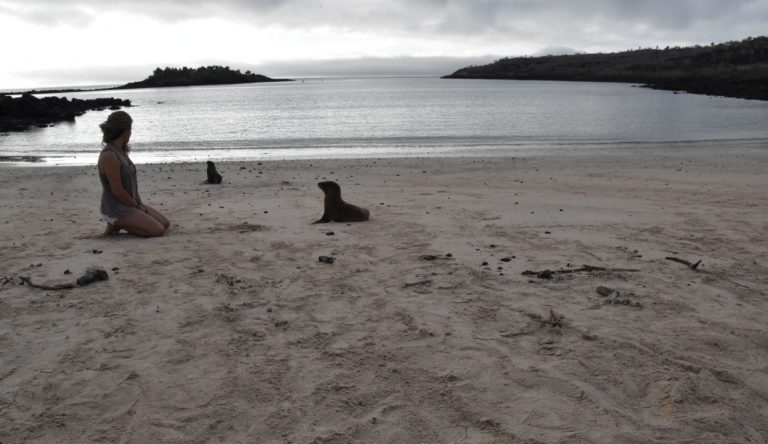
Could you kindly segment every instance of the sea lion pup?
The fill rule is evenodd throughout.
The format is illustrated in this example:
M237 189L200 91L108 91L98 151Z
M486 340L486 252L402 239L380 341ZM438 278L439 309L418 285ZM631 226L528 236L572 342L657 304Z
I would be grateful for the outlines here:
M218 173L214 164L212 161L207 161L207 181L204 183L213 184L221 184L222 180L222 176Z
M324 202L324 212L322 218L312 223L325 223L333 221L340 222L356 222L369 220L369 210L347 203L342 200L340 186L331 180L318 183L318 187L325 193Z

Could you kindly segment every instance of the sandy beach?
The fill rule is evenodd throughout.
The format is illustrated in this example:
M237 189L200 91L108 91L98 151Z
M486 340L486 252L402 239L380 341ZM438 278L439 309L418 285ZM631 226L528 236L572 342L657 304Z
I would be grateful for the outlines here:
M96 167L0 167L0 442L228 443L744 443L768 442L768 146L725 150L662 146L645 149L482 158L436 158L218 163L223 185L203 185L205 164L138 165L142 199L167 215L174 224L164 238L142 239L127 235L105 238L97 209L101 193ZM322 215L321 180L337 180L347 201L371 210L370 222L310 225ZM103 266L110 280L68 290L42 290L19 284L22 276L44 285L72 282L90 266ZM536 275L523 271L572 270L583 265L610 269ZM695 270L665 257L702 262ZM320 255L336 258L332 265L317 261ZM617 291L604 297L598 286Z

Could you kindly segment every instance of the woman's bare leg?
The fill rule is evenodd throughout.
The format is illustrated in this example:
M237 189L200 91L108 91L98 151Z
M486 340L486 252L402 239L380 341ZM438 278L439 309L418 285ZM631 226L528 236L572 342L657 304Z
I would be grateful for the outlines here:
M135 211L128 216L119 219L115 222L114 226L117 230L124 229L130 234L145 237L155 237L162 236L167 228L163 224L153 217L146 213L141 211Z
M143 205L149 215L151 216L163 225L166 230L170 225L170 221L163 215L159 212L153 208L147 205Z

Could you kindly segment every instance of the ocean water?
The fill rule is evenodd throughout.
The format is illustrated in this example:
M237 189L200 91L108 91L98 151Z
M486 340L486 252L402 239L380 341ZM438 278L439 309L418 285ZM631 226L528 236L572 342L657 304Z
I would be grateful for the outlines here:
M433 78L368 78L360 79L309 79L296 82L91 92L62 95L72 98L118 97L131 100L134 106L125 110L133 116L132 157L136 163L213 160L435 156L510 155L551 150L626 149L652 145L671 148L694 145L747 144L768 150L768 102L672 93L641 88L626 84L542 81L453 80ZM101 147L99 125L111 111L90 111L75 121L21 133L0 133L0 156L42 156L48 165L94 164Z

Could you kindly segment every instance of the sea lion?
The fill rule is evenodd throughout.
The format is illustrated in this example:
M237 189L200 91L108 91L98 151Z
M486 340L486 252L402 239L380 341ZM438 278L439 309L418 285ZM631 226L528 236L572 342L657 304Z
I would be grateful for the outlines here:
M318 187L325 193L324 202L324 212L321 218L313 223L325 223L333 221L340 222L356 222L369 220L369 210L347 203L342 200L340 186L331 180L318 183Z
M212 161L207 161L207 181L204 183L213 184L221 184L222 180L222 176L218 173L214 164Z

